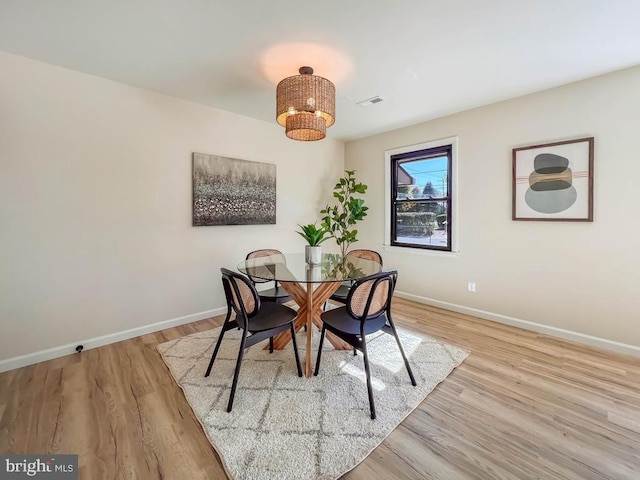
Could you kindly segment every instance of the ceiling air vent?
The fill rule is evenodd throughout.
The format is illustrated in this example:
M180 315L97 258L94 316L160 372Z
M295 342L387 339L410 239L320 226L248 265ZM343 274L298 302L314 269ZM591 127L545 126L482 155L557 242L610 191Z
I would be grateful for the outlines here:
M374 97L358 102L357 101L357 105L363 107L367 107L381 102L385 99L379 96L374 96Z

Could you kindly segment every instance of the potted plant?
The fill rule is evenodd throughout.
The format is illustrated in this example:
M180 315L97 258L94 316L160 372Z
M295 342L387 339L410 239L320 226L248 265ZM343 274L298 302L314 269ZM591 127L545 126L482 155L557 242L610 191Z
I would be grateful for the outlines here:
M351 244L357 242L357 235L358 231L353 227L357 222L362 220L367 214L368 207L364 206L364 200L354 195L366 193L367 185L356 182L355 171L345 171L346 175L334 186L333 197L337 199L338 205L331 206L327 205L321 212L324 216L322 220L322 227L334 238L341 249L343 258L348 251Z
M310 264L320 264L322 259L322 253L320 244L331 237L327 236L329 232L322 226L319 227L315 224L299 225L301 231L296 232L304 238L308 243L305 247L305 261Z

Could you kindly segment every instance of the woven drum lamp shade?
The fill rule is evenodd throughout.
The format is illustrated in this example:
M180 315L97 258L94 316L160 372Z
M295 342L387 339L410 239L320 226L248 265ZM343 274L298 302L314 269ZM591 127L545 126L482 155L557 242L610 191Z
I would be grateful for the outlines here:
M324 139L326 135L326 129L335 123L335 87L332 82L323 77L315 76L311 67L304 66L299 69L300 74L283 79L277 86L276 95L276 118L278 123L286 128L286 135L291 139L303 141L312 141Z

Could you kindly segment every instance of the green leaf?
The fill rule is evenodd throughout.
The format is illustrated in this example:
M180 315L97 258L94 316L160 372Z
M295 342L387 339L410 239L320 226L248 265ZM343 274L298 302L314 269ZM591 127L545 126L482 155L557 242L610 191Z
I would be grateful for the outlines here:
M338 246L341 246L343 251L348 251L349 245L357 240L357 229L349 229L364 217L368 208L364 206L364 200L360 198L354 198L354 195L360 195L366 192L367 186L356 180L356 170L344 170L344 176L338 180L332 192L332 197L336 202L333 206L327 205L320 211L322 216L320 226L324 233L320 235L311 235L311 241L319 243L325 241L329 238L334 238Z
M304 225L298 225L302 231L295 231L300 235L306 240L309 245L314 246L318 245L329 237L326 237L329 233L326 228L322 226L318 227L314 224Z

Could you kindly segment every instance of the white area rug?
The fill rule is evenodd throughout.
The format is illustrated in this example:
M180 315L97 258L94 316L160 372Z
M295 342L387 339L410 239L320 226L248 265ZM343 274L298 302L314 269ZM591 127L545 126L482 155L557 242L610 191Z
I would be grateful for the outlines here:
M311 378L297 377L292 347L270 354L262 348L267 342L256 345L245 353L232 413L226 411L239 345L240 332L234 329L226 333L209 378L204 376L220 328L195 334L159 345L158 349L219 455L230 478L236 480L272 479L285 480L323 480L336 479L358 465L457 366L466 358L467 352L425 336L399 329L399 333L418 385L412 386L394 338L381 332L368 338L377 419L370 419L363 359L361 354L354 356L352 351L335 351L326 340L319 375ZM297 336L301 362L305 354L305 333L302 329ZM312 358L315 362L319 332L314 332Z

